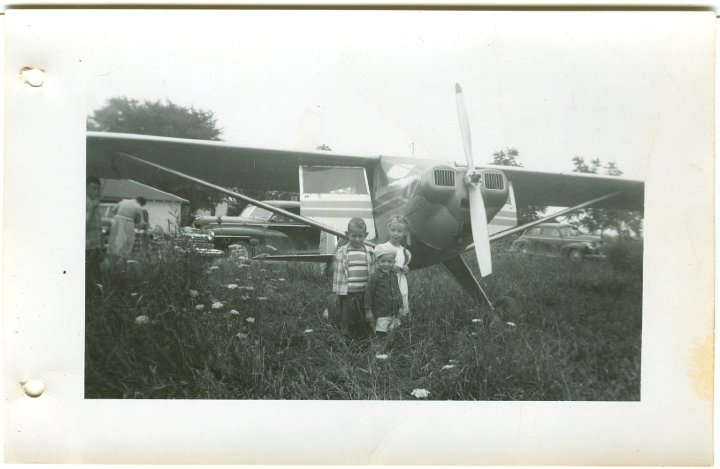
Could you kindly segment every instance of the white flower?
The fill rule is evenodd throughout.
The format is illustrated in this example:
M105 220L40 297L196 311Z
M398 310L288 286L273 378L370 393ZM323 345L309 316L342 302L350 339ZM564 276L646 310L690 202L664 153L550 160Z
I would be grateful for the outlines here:
M277 280L281 282L287 281L283 278L278 278Z
M481 323L482 321L482 319L475 318L474 320L473 318L471 322L476 323Z
M388 357L388 355L386 354L376 354L375 358L381 360L386 360Z
M513 322L506 322L506 324L510 326L514 327L517 325Z
M200 293L196 290L190 290L189 292L191 297L197 297L199 294Z
M451 359L447 361L452 364L456 364L460 362L459 361L455 359Z
M200 311L204 310L205 306L206 305L200 304L199 304L195 306L195 309L199 311Z
M411 393L411 395L418 399L421 398L427 398L430 394L429 390L423 389L414 389Z
M239 315L240 313L236 310L233 309L228 312L228 313L232 315Z
M136 294L138 293L134 292L129 295L134 297L138 295Z
M306 333L312 333L313 331L313 329L307 329L303 332Z
M246 295L242 295L241 298L242 300L246 300L250 299L250 296Z
M244 339L248 337L248 335L243 333L238 333L237 335L236 333L236 337L242 340L243 339Z
M216 266L212 266L208 269L211 271L219 269L219 266L214 265Z
M253 317L249 317L245 319L247 320L246 321L251 324L255 323L255 318Z
M214 302L211 307L214 309L219 309L223 307L225 305L221 302L217 301L218 302Z
M135 323L141 325L150 323L150 319L149 317L145 315L142 315L135 318Z
M265 301L269 298L265 297L258 297L257 300L261 301Z
M246 290L251 291L255 290L254 289L254 287L252 286L247 286L243 288Z
M456 367L456 365L454 364L447 364L449 365L445 365L441 368L445 370L446 369L451 369Z
M229 289L234 289L238 288L238 285L237 284L231 283L232 284L228 284L227 287Z

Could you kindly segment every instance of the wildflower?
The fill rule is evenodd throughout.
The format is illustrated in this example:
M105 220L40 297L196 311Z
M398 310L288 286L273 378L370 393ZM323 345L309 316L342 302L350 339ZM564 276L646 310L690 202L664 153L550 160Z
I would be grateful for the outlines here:
M246 318L246 321L251 324L254 324L255 322L255 318L253 317L250 317Z
M421 398L426 398L428 397L430 393L428 390L424 389L414 389L411 393L411 395L418 399Z
M228 313L232 315L238 315L240 314L237 310L231 309Z
M239 334L236 334L236 337L242 340L242 339L246 339L248 336L248 334L241 333L237 333Z
M481 323L483 319L475 318L471 320L471 322L476 323Z
M451 364L455 364L459 363L459 361L455 359L451 359L447 361Z
M129 295L133 297L137 296L137 294L138 293L134 292Z
M139 325L149 324L150 323L150 319L149 317L145 315L142 315L135 318L135 323Z
M197 297L199 294L200 293L196 290L190 290L189 292L191 297Z
M375 358L381 360L385 360L389 357L388 356L387 354L377 354L376 353Z
M211 307L213 308L211 309L219 309L223 307L225 305L221 302L217 301L213 303Z
M210 272L211 271L219 269L219 266L214 265L214 266L209 267Z
M254 289L254 287L252 286L247 286L243 288L246 290L251 291L255 290Z
M282 282L286 281L284 278L279 278L276 280Z
M456 367L456 365L454 364L447 364L449 365L445 365L441 368L444 370L447 369L451 369Z
M265 297L258 297L257 300L261 301L265 301L269 298Z
M195 309L198 311L203 311L205 307L205 305L201 304L199 304L195 306Z
M307 329L303 332L306 333L312 333L313 331L313 329Z
M227 286L228 289L237 289L238 287L238 285L233 283L229 284Z
M250 296L246 295L242 295L241 298L241 300L246 300L250 299Z
M506 324L510 326L514 327L517 325L513 322L506 322Z

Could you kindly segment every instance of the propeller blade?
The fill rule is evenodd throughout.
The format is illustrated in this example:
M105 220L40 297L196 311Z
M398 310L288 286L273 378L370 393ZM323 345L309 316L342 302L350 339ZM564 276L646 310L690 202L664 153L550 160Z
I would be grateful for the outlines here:
M468 187L472 234L475 246L475 250L480 270L481 276L484 277L492 273L492 264L489 237L487 219L484 203L480 187L470 183Z
M481 174L476 172L473 158L471 137L469 120L461 87L456 82L456 102L459 122L468 169L465 180L468 191L470 211L471 227L476 254L482 278L492 273L492 266L489 237L486 212L480 184L481 180Z
M474 169L475 167L473 159L471 138L469 121L462 91L460 85L456 83L455 93L456 91L456 102L459 122L466 160L468 166L468 170Z

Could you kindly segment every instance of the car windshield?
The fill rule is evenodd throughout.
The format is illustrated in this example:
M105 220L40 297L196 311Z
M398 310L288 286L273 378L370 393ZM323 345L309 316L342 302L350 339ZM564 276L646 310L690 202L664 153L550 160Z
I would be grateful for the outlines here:
M272 216L272 212L259 207L253 206L247 206L240 215L243 217L245 217L266 220Z
M579 236L580 232L576 229L572 227L564 227L560 229L560 231L561 235L565 237L574 236Z

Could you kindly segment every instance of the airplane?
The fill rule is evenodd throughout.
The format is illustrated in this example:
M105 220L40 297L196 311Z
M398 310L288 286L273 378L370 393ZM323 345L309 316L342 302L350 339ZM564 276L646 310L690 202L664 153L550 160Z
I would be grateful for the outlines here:
M104 178L129 178L167 191L179 181L191 182L320 229L331 241L325 251L318 254L268 256L272 260L327 262L332 256L333 237L345 237L346 222L352 217L363 217L368 227L368 246L388 239L387 223L391 216L401 214L410 221L412 269L439 264L471 295L492 304L461 254L474 248L482 278L492 273L490 242L584 207L644 210L644 182L627 178L579 173L555 173L534 171L526 168L475 164L468 117L461 87L456 83L455 94L466 165L436 160L380 155L364 156L338 154L325 151L298 151L243 147L221 142L129 134L87 131L86 174ZM530 223L490 233L489 223L503 224L501 212L506 205L536 205L568 208ZM246 189L294 191L300 194L300 215L292 213L227 189L239 187Z

